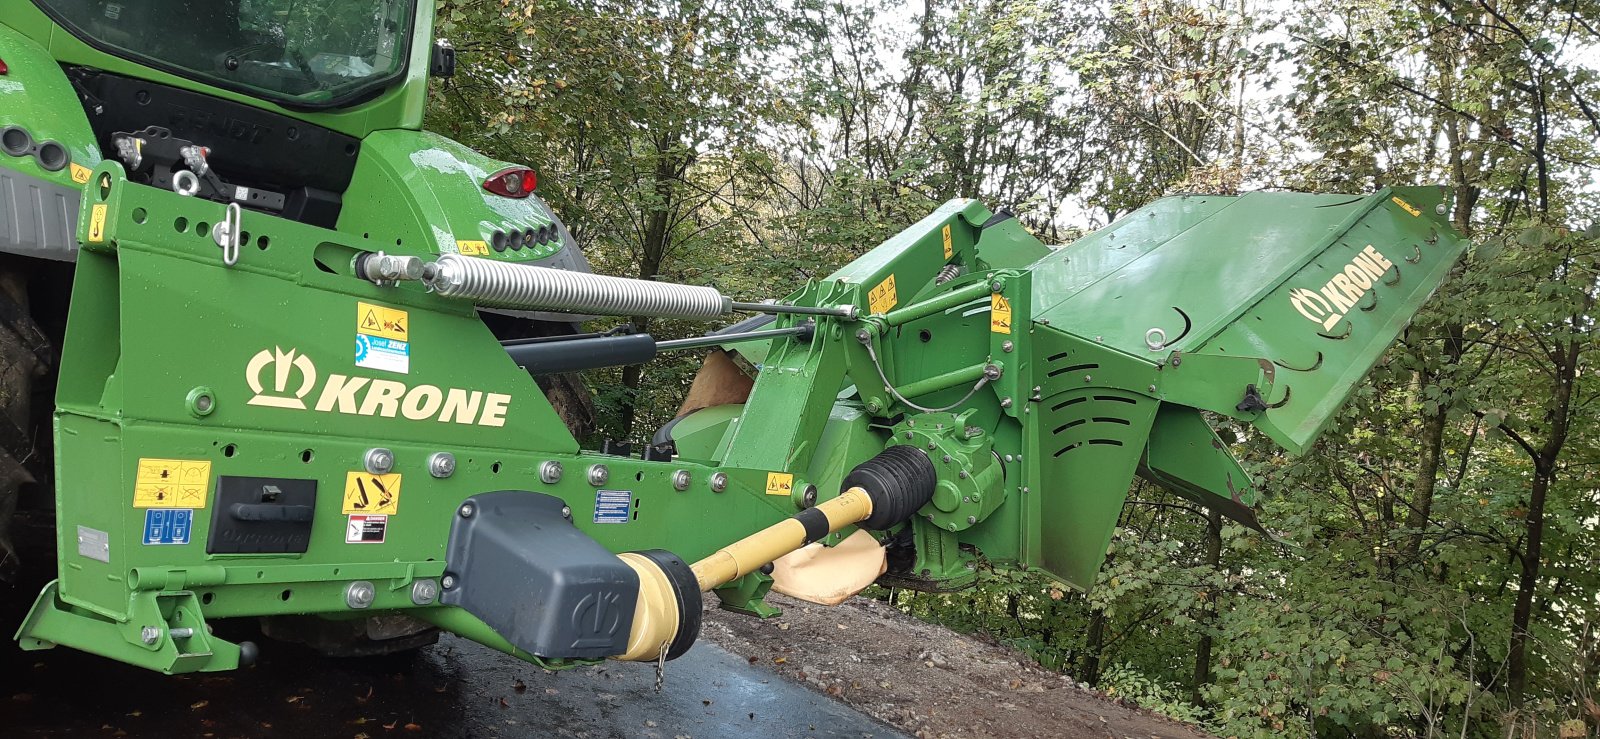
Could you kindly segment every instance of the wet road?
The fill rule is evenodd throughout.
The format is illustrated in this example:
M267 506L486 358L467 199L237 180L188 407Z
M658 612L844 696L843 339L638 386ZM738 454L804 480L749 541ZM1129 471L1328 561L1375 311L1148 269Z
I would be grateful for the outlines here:
M227 673L165 676L62 648L39 652L21 652L10 639L12 625L0 645L0 737L338 737L376 739L415 737L557 737L608 738L901 737L897 732L830 699L786 681L706 641L669 665L662 691L654 692L655 672L652 665L608 663L553 674L467 641L445 636L439 644L405 657L330 660L300 647L264 640L260 662L253 668Z

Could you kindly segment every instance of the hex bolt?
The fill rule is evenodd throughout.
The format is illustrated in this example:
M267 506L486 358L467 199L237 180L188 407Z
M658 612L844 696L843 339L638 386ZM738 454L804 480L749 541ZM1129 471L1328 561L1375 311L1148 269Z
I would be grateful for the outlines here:
M965 470L958 471L958 478L963 479L967 479L969 475Z
M213 397L208 394L197 395L194 401L194 406L197 413L204 414L208 413L212 409L213 403Z
M971 496L964 496L962 500L963 500L963 503L971 503L972 501Z
M804 508L811 508L816 505L818 494L818 488L813 484L807 484L804 489L802 496L802 504Z
M161 630L154 626L144 626L141 631L141 639L144 643L153 645L159 641L161 634Z
M1013 403L1012 399L1009 397L1004 397L1000 402L1001 408L1010 408Z
M372 605L376 595L376 589L370 581L354 581L347 586L346 595L346 603L349 608L356 609L363 609Z
M570 507L564 505L561 510L561 514L563 518L570 521L572 517L572 512Z
M978 521L976 517L977 516L969 515L966 520L969 525L974 524Z
M681 492L686 490L690 487L692 480L692 475L688 470L680 469L674 472L671 477L671 483L674 489Z
M913 438L913 434L910 430L903 433L905 439L909 440Z
M454 588L456 584L456 578L452 575L445 575L441 580L441 584L444 589L449 589Z
M990 287L991 291L997 293L1002 292L1004 286L1001 281L995 280L990 283Z
M930 441L927 445L928 450L932 451L936 449L936 442Z
M459 515L463 518L471 518L475 512L475 506L471 503L465 503L459 509Z
M1148 386L1148 392L1153 393L1157 392L1157 386L1153 384Z
M452 476L456 468L456 460L453 454L446 452L435 452L428 457L427 464L429 472L433 477L442 479Z
M1093 376L1085 374L1083 378L1083 381L1087 383L1091 381Z
M871 338L870 334L865 328L857 331L855 337L859 342L864 344L869 342Z
M941 461L948 464L952 461L951 455L946 454L941 456Z
M563 469L562 465L559 461L551 460L540 463L539 470L539 475L540 479L544 484L551 485L558 483L561 479L563 474Z
M1005 454L1004 457L1005 462L1013 462L1016 458L1011 454Z
M439 587L436 581L429 579L414 581L411 591L411 599L415 605L429 605L438 597Z
M174 638L188 638L194 636L194 629L189 627L179 627L170 629L167 633Z
M604 485L609 479L609 472L606 466L602 464L594 464L589 467L587 471L587 481L593 486L598 487Z
M950 531L954 531L958 528L954 522L950 522L952 523L947 524L946 528Z
M716 472L711 475L710 480L710 486L713 492L720 493L726 491L728 484L728 476L722 472Z
M366 471L372 474L387 474L393 469L395 460L391 450L379 447L370 449L365 452L363 459L363 465Z
M1025 486L1021 488L1021 492L1025 494L1030 493L1031 489L1027 486Z
M1014 349L1014 343L1009 340L1002 342L1002 351L1006 353L1011 353Z

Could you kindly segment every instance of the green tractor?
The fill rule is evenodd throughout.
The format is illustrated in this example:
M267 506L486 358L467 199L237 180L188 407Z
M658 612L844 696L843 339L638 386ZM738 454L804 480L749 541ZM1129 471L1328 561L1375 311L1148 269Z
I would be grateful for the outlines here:
M9 491L34 478L53 491L56 579L43 589L16 635L26 650L68 646L167 673L231 669L251 660L259 647L222 638L210 626L222 618L311 619L370 637L426 637L425 623L553 669L610 658L659 663L682 654L698 637L704 592L734 611L770 616L769 589L833 604L875 581L939 592L971 586L980 567L1032 568L1080 589L1093 584L1132 478L1143 477L1254 527L1257 491L1212 425L1227 417L1295 452L1305 450L1446 274L1465 244L1446 224L1441 188L1394 188L1363 196L1269 193L1164 198L1065 248L1040 244L1012 216L954 200L828 277L794 285L784 296L727 296L714 288L591 275L557 218L533 194L533 174L421 130L426 78L454 66L449 47L431 42L432 6L409 2L304 4L272 0L125 4L100 0L0 0L0 250L16 255L0 281L0 390L10 401L1 435ZM642 447L582 448L540 387L540 379L684 350L711 351L682 414ZM593 314L725 321L741 313L757 316L700 337L660 341L645 333L578 333L572 325ZM28 388L54 373L52 471L37 463Z

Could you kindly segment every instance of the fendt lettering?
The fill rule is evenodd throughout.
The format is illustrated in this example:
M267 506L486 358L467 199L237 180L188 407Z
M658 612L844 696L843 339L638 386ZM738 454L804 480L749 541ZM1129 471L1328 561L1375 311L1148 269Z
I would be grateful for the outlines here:
M1324 330L1331 330L1394 265L1372 246L1368 245L1346 265L1343 271L1334 275L1318 292L1299 287L1290 293L1290 303L1301 315L1314 322L1321 324Z
M428 420L495 427L504 426L511 395L423 384L412 387L398 381L333 373L328 376L311 410L319 412L335 412L340 414ZM318 375L313 361L293 347L286 351L279 347L261 350L246 364L246 381L254 394L247 404L297 410L306 410L305 399L315 385ZM263 383L264 372L272 366L270 391ZM300 382L291 390L291 375L298 373Z

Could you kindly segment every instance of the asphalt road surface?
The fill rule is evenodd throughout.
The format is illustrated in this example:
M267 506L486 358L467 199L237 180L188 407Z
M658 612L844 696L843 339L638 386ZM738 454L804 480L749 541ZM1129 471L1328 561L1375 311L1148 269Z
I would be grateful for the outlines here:
M656 693L653 665L612 663L552 673L448 634L438 644L404 657L330 659L293 645L263 640L260 662L252 668L226 673L165 676L63 648L37 652L17 650L8 628L0 652L0 737L341 737L359 739L526 737L634 738L795 737L903 737L900 733L829 698L791 683L704 640L667 667L664 686Z

